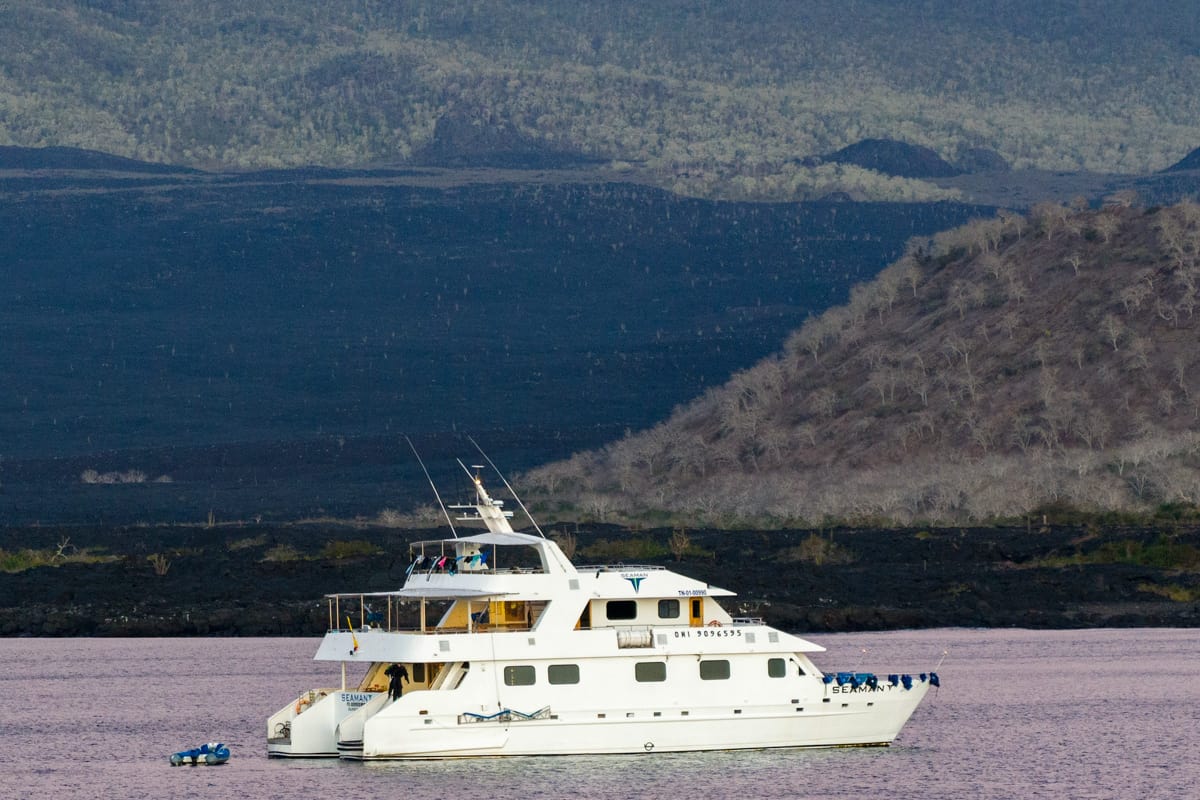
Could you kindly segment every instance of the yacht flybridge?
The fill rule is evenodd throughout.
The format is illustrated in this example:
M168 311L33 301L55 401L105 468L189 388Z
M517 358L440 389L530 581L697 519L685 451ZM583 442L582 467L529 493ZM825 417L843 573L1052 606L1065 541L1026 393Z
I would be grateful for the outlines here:
M329 628L314 658L341 664L341 686L305 691L270 717L267 723L268 754L280 757L338 757L364 760L558 754L620 753L812 746L891 744L938 676L934 674L877 676L864 673L822 673L809 658L825 648L750 618L732 617L718 602L733 593L656 566L614 565L575 567L552 539L514 531L501 501L493 499L475 473L473 503L455 507L486 526L484 533L416 543L403 587L388 593L329 595ZM401 628L400 606L417 609L417 623ZM397 700L388 690L390 674L402 694ZM363 677L353 686L347 684L347 669Z

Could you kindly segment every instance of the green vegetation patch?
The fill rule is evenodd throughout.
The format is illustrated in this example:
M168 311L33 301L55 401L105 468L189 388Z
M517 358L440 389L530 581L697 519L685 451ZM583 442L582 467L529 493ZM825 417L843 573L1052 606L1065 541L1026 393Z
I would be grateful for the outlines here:
M1057 556L1039 560L1034 566L1059 567L1086 564L1122 564L1181 570L1200 570L1200 550L1191 544L1181 543L1167 534L1160 534L1151 544L1129 539L1106 542L1087 553L1080 552L1070 556Z
M784 562L812 564L816 566L850 564L857 560L857 555L852 551L816 534L811 534L797 546L786 549L780 552L779 559Z
M280 544L267 550L264 554L261 560L265 562L293 562L303 560L305 558L294 546L287 544Z
M319 556L324 559L339 560L377 555L382 553L382 548L365 540L331 540L325 543Z
M0 549L0 572L17 573L39 567L55 567L69 563L104 563L118 560L118 557L104 552L98 548L90 548L63 553L53 548L41 549L24 548L12 551Z
M670 553L665 545L648 538L632 538L616 540L601 539L582 549L583 555L590 560L606 563L613 563L657 559Z
M1156 584L1144 582L1138 585L1138 591L1150 593L1166 598L1174 602L1188 603L1200 600L1200 588L1181 586L1177 584Z
M248 537L230 541L227 545L228 550L233 552L265 546L267 542L267 536L264 534L253 537Z

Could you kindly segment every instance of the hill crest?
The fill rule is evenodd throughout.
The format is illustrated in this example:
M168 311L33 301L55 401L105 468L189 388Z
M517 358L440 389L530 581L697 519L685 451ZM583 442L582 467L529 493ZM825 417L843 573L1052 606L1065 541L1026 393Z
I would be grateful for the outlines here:
M907 178L947 178L959 175L964 171L941 158L935 151L927 147L888 139L864 139L818 159L819 163L848 164L876 171L891 176Z
M954 521L1013 517L1053 503L1106 511L1200 501L1200 359L1196 347L1200 268L1200 206L1192 203L1144 211L1115 205L1095 211L1042 203L1028 217L1006 213L911 243L905 256L851 292L850 302L809 320L781 351L675 411L668 421L606 447L533 472L527 481L597 512L661 509L719 519Z

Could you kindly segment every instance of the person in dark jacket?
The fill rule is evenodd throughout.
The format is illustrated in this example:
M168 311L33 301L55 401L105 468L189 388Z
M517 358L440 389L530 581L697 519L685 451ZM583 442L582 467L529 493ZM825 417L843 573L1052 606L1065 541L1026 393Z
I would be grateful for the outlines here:
M406 683L409 682L409 676L406 668L402 665L394 663L386 669L384 674L390 678L388 695L390 701L398 700L402 695L402 690L401 679Z

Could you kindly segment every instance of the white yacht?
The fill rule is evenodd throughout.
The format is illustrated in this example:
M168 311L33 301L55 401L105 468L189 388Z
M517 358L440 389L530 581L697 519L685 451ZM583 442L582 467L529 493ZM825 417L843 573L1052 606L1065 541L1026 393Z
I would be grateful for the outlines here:
M611 565L575 567L552 539L513 531L502 501L491 498L476 472L473 502L455 507L486 526L487 532L413 544L413 562L402 588L388 593L329 595L329 628L314 658L341 664L340 686L306 691L268 718L268 755L280 757L338 757L361 760L649 752L848 745L887 745L893 741L938 676L821 672L809 657L825 648L750 618L732 617L718 602L734 593L655 566ZM389 696L387 669L399 664L408 678L398 699ZM415 604L419 622L404 630L398 623L400 604ZM347 671L362 678L347 684Z

